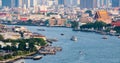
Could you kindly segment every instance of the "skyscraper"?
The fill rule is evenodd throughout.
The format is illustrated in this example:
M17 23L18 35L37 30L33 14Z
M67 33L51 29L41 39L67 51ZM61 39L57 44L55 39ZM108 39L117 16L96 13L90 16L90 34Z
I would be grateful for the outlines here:
M120 5L120 0L112 0L112 7L119 7Z
M30 8L30 0L19 0L19 7L21 7L24 8L22 7Z
M64 0L58 0L58 4L60 5L64 5Z
M11 8L15 7L15 1L17 0L2 0L2 6L5 7L3 6ZM9 3L8 4L8 2L9 2Z
M107 7L105 8L111 7L111 0L97 0L97 7L100 8Z
M97 0L80 0L80 8L82 9L86 8L90 9L97 8Z

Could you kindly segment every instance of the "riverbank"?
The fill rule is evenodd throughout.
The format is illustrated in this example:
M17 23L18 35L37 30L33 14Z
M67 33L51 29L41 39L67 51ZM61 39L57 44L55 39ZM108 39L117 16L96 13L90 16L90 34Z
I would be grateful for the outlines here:
M13 58L12 59L8 59L6 60L0 61L0 63L13 63L13 62L18 60L21 59L25 58L26 56L30 56L36 54L36 52L31 52L31 53L23 55L17 56L13 56Z
M92 32L97 33L102 35L106 35L115 36L120 36L120 33L116 33L108 32L103 31L95 30L84 29L80 29L79 31L88 32ZM74 31L75 31L75 30L74 29ZM77 29L77 31L78 31L78 30Z

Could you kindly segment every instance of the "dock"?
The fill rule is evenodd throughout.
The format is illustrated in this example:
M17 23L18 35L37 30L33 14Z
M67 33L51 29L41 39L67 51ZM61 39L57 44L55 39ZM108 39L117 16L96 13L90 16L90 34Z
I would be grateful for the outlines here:
M57 53L55 52L62 51L62 48L61 47L57 47L47 46L48 47L44 47L39 50L39 54L48 55L55 55Z

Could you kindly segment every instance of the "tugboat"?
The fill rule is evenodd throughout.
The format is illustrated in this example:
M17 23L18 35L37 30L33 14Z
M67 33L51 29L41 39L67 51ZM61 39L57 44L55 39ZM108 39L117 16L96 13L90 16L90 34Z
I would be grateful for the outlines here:
M77 37L73 36L72 36L71 40L73 41L77 41Z
M33 60L38 60L42 58L43 57L39 55L34 57L33 56Z

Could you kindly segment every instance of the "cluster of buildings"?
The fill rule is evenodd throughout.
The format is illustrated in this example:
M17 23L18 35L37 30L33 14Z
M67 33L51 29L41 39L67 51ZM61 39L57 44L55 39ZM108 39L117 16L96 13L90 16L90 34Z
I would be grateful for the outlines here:
M92 22L96 20L103 21L108 24L112 22L115 17L119 17L120 11L120 7L119 9L120 4L120 0L0 0L0 8L1 6L0 13L0 22L3 21L12 21L10 22L18 21L16 22L21 21L33 20L34 22L41 21L42 21L46 23L45 21L49 21L47 23L48 26L65 26L69 27L71 26L70 21L80 21L81 24L86 24L84 23ZM92 16L88 15L90 14L85 12L90 9ZM10 3L7 3L8 2Z
M8 27L4 25L0 25L0 35L2 35L4 39L14 39L12 40L20 39L25 38L23 39L36 38L44 38L42 39L46 40L46 37L42 35L37 33L33 33L29 31L29 30L24 27L15 26L13 27Z

